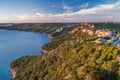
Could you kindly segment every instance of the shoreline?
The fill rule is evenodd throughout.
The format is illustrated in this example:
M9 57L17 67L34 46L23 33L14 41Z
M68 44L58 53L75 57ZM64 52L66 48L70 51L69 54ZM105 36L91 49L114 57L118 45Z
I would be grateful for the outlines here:
M13 68L12 69L9 65L10 78L10 79L14 79L16 76L17 71ZM52 40L53 38L50 34L38 32L33 31L29 31L19 30L12 30L13 31L20 31L29 32L33 32L43 34L48 36L48 39L49 37L51 42L51 38ZM41 55L44 54L48 53L50 51L44 50L43 50L41 46L40 52L41 50ZM0 29L1 30L7 30L12 31L10 30L12 29ZM43 43L42 47L44 45ZM21 55L21 57L22 57L22 56Z
M41 54L45 54L49 52L50 51L45 50L41 48Z
M16 76L17 71L15 69L11 68L9 68L9 70L11 78L9 79L14 79Z

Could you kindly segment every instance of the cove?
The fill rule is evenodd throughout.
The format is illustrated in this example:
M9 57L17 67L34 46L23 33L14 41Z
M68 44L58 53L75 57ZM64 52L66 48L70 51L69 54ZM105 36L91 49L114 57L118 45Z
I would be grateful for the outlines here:
M50 38L46 35L38 33L30 32L19 31L5 30L0 30L0 80L10 80L10 76L11 78L9 71L9 66L12 61L23 56L28 55L38 55L42 52L40 50L42 46L46 43L50 41Z

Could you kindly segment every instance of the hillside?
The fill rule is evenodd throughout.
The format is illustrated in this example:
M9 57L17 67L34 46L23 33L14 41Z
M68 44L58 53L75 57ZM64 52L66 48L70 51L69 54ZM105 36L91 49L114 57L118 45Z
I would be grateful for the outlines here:
M13 80L119 80L120 78L120 48L118 48L114 46L111 45L111 43L99 43L91 41L97 38L96 35L91 35L86 32L82 32L82 29L85 28L92 30L91 29L88 25L80 24L81 25L72 26L74 27L65 28L64 32L54 38L51 42L44 45L43 48L44 49L48 50L48 53L37 56L25 56L20 58L16 60L11 63L10 68L15 70L16 72L16 74Z
M22 23L18 24L0 24L0 29L14 30L25 31L29 31L36 32L45 33L52 37L55 37L59 35L63 32L65 27L69 27L76 24L77 23Z
M94 23L94 24L98 30L98 28L102 29L106 29L107 28L116 32L120 32L120 23L115 23L110 22L106 23Z

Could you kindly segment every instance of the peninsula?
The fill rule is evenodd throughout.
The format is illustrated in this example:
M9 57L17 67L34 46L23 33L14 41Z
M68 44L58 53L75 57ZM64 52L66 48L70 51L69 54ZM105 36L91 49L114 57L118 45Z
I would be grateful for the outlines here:
M53 80L57 79L62 80L73 80L73 79L77 80L82 79L87 80L91 80L95 79L96 80L100 79L107 80L111 78L114 80L118 79L119 77L117 70L119 69L119 65L120 57L119 55L120 51L119 44L120 46L119 39L119 33L118 28L120 28L120 24L118 23L75 23L77 24L72 24L68 25L60 26L54 29L54 34L50 35L53 37L50 42L45 44L42 48L45 52L47 54L43 54L36 56L24 56L12 62L10 66L10 70L13 75L13 80L21 79L22 80L28 80L26 79L33 80L40 80L38 79ZM3 28L5 29L16 30L21 30L21 28L17 29L18 28L14 29L11 27L11 29L8 27ZM35 26L34 28L26 30L24 31L30 31L35 30ZM44 27L40 29L42 30L47 29ZM104 27L108 25L108 28ZM36 31L39 32L41 31Z

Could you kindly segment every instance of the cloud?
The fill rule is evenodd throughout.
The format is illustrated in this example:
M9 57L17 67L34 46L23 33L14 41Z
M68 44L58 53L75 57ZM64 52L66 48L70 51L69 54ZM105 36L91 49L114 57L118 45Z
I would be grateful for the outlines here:
M111 20L116 21L120 21L120 17L119 19L120 13L120 1L119 1L114 4L103 4L95 6L90 8L84 9L84 8L78 11L74 12L73 13L72 7L64 5L63 8L64 10L65 8L66 12L57 14L45 14L38 12L37 12L33 15L20 15L18 16L17 14L17 19L29 21L30 20L40 22L67 22L71 21L69 22L73 21L76 22L74 21L81 22L86 22L91 21L89 22L104 21L111 21L109 20L113 21ZM84 7L86 7L90 4L85 3L87 4L84 4Z
M89 14L93 14L101 12L101 11L113 9L115 6L110 4L108 5L99 5L95 7L88 9L83 9L77 12L80 14L84 15Z
M31 16L29 15L23 14L21 15L16 15L16 18L23 20L29 18Z
M67 5L64 4L63 7L64 11L65 9L67 13L69 13L73 12L73 7L71 7Z
M45 15L41 13L37 12L36 12L34 16L41 17L45 17Z
M87 3L83 4L77 7L80 8L87 8L89 4L90 3Z

